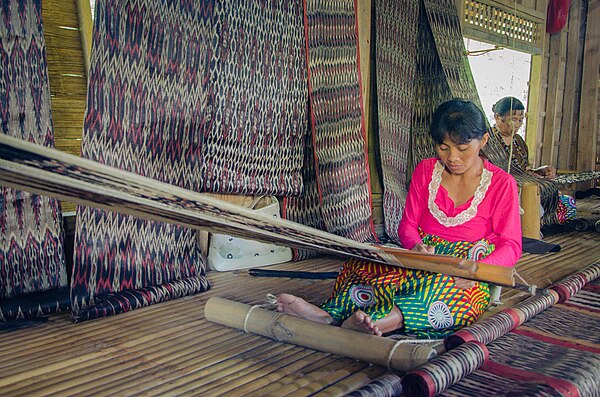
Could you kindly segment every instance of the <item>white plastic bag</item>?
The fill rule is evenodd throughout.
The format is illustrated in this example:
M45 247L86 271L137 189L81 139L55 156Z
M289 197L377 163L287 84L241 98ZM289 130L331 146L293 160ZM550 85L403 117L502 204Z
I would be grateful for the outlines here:
M227 271L231 270L249 268L286 262L291 260L292 256L292 250L288 247L284 247L230 236L222 234L211 234L210 242L207 257L209 269L220 271ZM280 217L279 203L276 197L270 196L270 203L263 208L253 209L263 196L254 199L250 207L256 212L265 215L276 218Z

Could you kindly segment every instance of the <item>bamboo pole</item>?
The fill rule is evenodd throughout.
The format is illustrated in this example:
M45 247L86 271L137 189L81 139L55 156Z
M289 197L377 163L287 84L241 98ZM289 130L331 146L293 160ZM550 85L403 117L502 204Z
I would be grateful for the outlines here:
M226 234L299 248L319 251L337 255L355 257L392 265L441 273L511 287L515 286L513 269L441 255L426 254L402 249L395 249L362 243L282 219L268 217L238 206L194 192L52 149L0 134L0 184L10 187L57 198L71 200L79 204L132 215L145 219L173 223L197 229Z
M384 366L401 371L408 371L436 356L435 350L422 345L406 344L401 344L393 340L351 330L318 323L281 313L271 311L217 297L211 297L205 305L205 315L207 320L267 337L280 341L340 355Z

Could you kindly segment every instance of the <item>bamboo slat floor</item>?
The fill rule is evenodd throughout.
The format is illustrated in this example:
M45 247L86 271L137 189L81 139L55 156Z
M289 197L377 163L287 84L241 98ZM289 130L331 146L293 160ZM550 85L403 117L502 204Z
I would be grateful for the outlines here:
M163 303L111 317L74 324L66 313L50 316L48 321L37 326L0 333L0 394L4 396L117 396L134 395L157 396L242 396L306 396L310 395L329 396L344 395L386 372L385 368L309 349L281 343L208 322L204 317L203 306L209 297L218 296L250 304L262 304L267 293L292 292L316 303L325 300L335 280L325 280L255 277L242 270L230 272L209 272L208 277L214 287L208 292ZM540 255L525 254L517 266L519 273L530 283L544 287L582 268L600 258L600 234L588 232L553 236L547 240L562 245L560 253ZM302 262L270 266L269 269L313 271L337 271L343 260L336 258L323 257ZM512 305L526 297L524 293L504 289L502 297L505 306Z

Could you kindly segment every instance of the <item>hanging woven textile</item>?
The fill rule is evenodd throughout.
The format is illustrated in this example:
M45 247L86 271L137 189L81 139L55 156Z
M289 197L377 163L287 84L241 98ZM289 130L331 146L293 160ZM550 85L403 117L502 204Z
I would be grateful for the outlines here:
M376 36L375 34L378 117L380 144L380 153L384 191L383 207L386 233L394 240L398 240L398 227L402 214L407 193L407 178L410 137L414 97L414 88L416 71L417 37L419 10L419 0L399 1L377 0L375 11Z
M84 131L82 156L116 167L195 191L289 195L298 194L302 187L301 171L307 118L306 64L303 56L302 9L300 2L266 5L260 1L149 2L129 0L97 2L87 110ZM148 221L87 208L78 208L75 263L72 296L76 321L116 313L168 299L206 290L208 285L195 231L183 227Z
M69 308L66 271L64 259L61 209L57 200L18 190L1 187L0 203L0 321L18 319L31 318ZM46 55L46 48L43 30L41 0L20 0L5 2L0 11L0 120L1 133L16 137L50 147L54 146Z
M212 32L207 50L210 60L204 81L199 80L193 89L205 89L206 102L198 105L202 119L198 126L203 138L202 150L201 191L246 194L266 194L284 196L300 194L302 187L301 169L303 164L304 138L307 128L307 105L306 66L302 3L298 1L277 2L220 0L214 2L214 17L210 20ZM181 1L181 7L188 3Z
M308 68L308 81L310 105L310 122L314 162L314 176L308 175L305 181L307 188L300 199L287 200L286 207L289 212L288 219L303 221L318 227L321 222L326 231L362 242L370 242L376 240L372 219L371 196L358 61L355 2L351 0L336 2L311 0L306 2L305 14Z
M410 174L413 168L423 159L436 156L434 149L434 145L429 133L430 125L433 114L438 105L452 98L452 95L436 50L436 45L426 11L425 7L421 6L419 12L416 65L417 69L414 88L414 100L411 130L411 163L407 169Z
M303 172L303 191L301 195L296 197L286 197L283 202L282 217L295 222L321 230L326 230L321 211L317 182L315 172L315 163L313 146L311 133L308 130L305 139L305 152ZM292 248L293 256L292 261L298 261L307 259L321 255L318 252L295 248Z
M214 10L213 5L202 3L186 8L176 3L123 1L96 1L96 7L87 104L83 135L82 156L102 163L190 189L197 189L200 185L201 137L197 130L202 126L202 109L207 101L201 82L207 78L210 55L207 45L214 34L213 24ZM98 209L78 206L72 287L73 316L76 321L114 314L168 299L206 290L209 286L195 231L179 226L143 220Z

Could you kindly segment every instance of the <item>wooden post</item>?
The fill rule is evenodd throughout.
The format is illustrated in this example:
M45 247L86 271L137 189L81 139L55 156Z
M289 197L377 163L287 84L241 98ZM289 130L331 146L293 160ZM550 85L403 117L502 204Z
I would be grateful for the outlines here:
M600 18L600 0L590 0L588 4L587 25L583 60L582 83L579 122L577 158L577 168L579 171L596 170L597 146L598 132L599 128L598 117L599 113L598 109L600 86L600 74L598 66L600 62L600 23L597 22Z
M206 319L213 322L267 337L280 341L344 356L388 367L397 370L407 372L427 362L438 355L433 348L420 344L413 344L373 335L352 330L314 322L290 315L268 310L218 297L212 297L206 302L204 312Z
M539 187L536 183L528 182L521 187L521 206L524 211L524 213L521 218L522 226L522 232L523 236L536 239L540 239L540 228L541 230L540 221L540 207L541 203Z
M89 0L77 0L76 4L77 4L80 32L84 62L86 73L86 77L90 77L89 76L92 36L92 27L93 23L92 20L91 5Z

